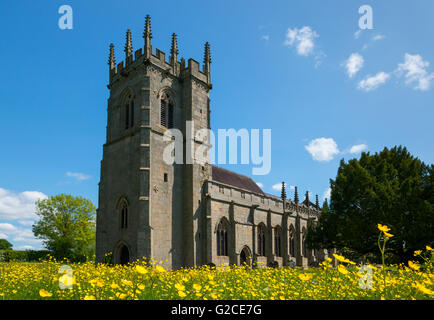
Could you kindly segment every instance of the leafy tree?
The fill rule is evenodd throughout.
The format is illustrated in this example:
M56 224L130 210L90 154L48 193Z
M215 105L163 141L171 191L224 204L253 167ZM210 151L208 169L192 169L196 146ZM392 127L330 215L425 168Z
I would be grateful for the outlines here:
M41 219L33 225L32 229L35 236L43 240L44 246L57 258L67 258L73 261L82 261L94 253L95 243L95 207L90 200L80 197L74 197L70 195L60 194L36 202L36 213Z
M4 239L0 239L0 250L11 250L13 246L8 240Z
M410 154L405 147L398 146L391 149L384 148L382 152L373 154L363 153L359 160L355 159L349 160L347 164L342 160L335 180L330 179L331 187L331 198L329 210L322 213L317 224L312 226L307 240L310 247L315 248L336 248L342 251L350 252L359 258L366 258L374 255L378 258L379 252L377 246L378 233L377 224L381 223L390 227L393 236L388 243L390 262L405 262L413 258L413 252L433 243L434 233L434 166L427 165Z

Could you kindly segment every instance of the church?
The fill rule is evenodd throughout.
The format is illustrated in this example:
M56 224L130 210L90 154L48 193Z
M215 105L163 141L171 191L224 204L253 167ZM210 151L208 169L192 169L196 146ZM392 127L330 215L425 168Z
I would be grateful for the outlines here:
M158 49L153 50L150 18L147 14L143 33L144 47L134 52L130 29L126 33L125 60L116 64L113 44L110 45L107 114L106 141L103 146L97 215L96 248L96 262L103 262L106 255L111 253L113 263L124 264L144 257L153 259L169 269L176 269L211 264L218 266L238 265L289 266L307 267L327 258L327 250L310 250L304 245L308 225L318 219L320 209L317 196L314 204L306 191L305 201L299 202L297 188L293 200L286 199L285 186L282 182L282 197L265 194L251 178L210 164L168 164L163 158L163 152L168 143L164 138L166 130L175 128L185 133L187 121L193 122L195 129L210 129L211 52L209 43L205 43L203 65L192 59L177 58L179 53L176 33L172 34L170 55L166 59L166 54Z

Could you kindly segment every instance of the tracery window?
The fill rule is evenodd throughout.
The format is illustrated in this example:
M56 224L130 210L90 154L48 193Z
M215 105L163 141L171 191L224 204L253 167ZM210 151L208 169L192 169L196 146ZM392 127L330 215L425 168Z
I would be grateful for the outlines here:
M291 257L295 257L295 231L292 225L291 225L289 233L289 249L290 255Z
M128 226L128 205L126 201L124 199L121 203L120 208L120 221L121 229L126 229Z
M132 95L129 95L125 102L124 109L124 128L126 129L130 128L134 126L134 100Z
M167 128L173 128L174 126L174 107L168 95L169 94L163 93L161 98L160 113L160 125Z
M278 226L275 228L274 239L274 244L275 254L277 257L281 257L282 256L281 251L281 238L282 232L280 226Z
M266 229L265 225L261 224L258 227L258 233L257 237L258 247L258 255L261 256L265 256L266 252L265 246L266 244Z
M220 256L228 256L228 224L223 218L218 225L217 230L217 255Z

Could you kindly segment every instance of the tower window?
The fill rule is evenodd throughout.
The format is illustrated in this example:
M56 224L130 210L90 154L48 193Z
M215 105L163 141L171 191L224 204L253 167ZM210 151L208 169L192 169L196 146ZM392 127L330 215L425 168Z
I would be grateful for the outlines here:
M170 101L168 96L165 92L161 98L160 111L160 125L164 127L171 128L175 127L174 126L174 107L172 103Z
M161 102L160 125L161 124L162 126L167 127L167 101L163 100Z
M168 174L166 173L164 173L164 182L168 182Z
M126 103L125 102L124 113L124 124L125 130L134 126L134 100L132 96L129 96Z
M121 205L121 227L122 229L126 229L128 226L128 204L124 201Z

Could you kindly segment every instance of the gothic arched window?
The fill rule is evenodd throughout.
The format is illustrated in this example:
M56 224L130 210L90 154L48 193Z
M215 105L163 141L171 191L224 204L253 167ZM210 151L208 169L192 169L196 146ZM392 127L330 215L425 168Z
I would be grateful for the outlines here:
M124 199L121 203L120 208L120 224L122 229L124 229L128 227L128 205L126 201Z
M304 257L307 257L307 250L305 240L306 242L306 230L307 229L303 228L302 233L302 252Z
M220 256L228 256L228 224L223 218L218 225L217 228L217 255Z
M124 108L124 124L125 130L134 126L134 100L132 95L129 95L125 101Z
M289 232L289 249L290 255L291 257L295 257L295 231L293 226L291 225Z
M261 256L265 256L266 252L265 246L266 244L266 228L264 224L260 224L258 227L258 233L257 237L258 247L258 255Z
M275 254L277 257L281 257L282 256L281 251L281 237L282 233L280 225L275 228L274 239L274 248Z
M163 93L161 98L160 113L160 125L164 127L171 128L173 128L174 124L174 110L173 103L168 95L169 94Z

